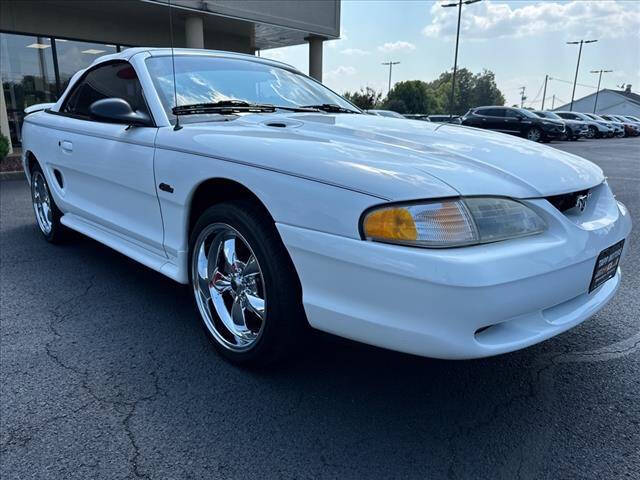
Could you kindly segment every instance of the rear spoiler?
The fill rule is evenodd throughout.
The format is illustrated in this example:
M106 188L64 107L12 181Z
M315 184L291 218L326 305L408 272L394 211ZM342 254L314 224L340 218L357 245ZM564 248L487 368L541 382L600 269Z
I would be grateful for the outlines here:
M48 109L54 106L56 104L54 103L41 103L39 104L35 104L25 108L24 111L25 114L29 114L40 111Z

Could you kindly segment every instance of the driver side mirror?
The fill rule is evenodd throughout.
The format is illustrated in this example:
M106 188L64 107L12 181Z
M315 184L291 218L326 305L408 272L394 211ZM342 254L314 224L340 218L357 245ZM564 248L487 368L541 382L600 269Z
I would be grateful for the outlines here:
M105 98L94 102L90 105L89 110L91 117L104 121L129 125L142 126L151 126L151 120L149 115L143 112L133 110L128 102L121 98Z

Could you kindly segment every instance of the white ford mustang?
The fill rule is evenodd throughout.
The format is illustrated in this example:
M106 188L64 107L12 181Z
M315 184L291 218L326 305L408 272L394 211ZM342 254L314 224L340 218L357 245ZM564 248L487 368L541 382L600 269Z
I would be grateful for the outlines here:
M374 345L425 356L458 359L487 356L516 350L547 339L584 321L611 300L621 280L619 264L631 226L629 212L614 198L600 168L584 159L511 136L464 127L365 115L337 94L285 64L242 54L179 49L172 63L171 50L137 48L101 58L74 77L56 105L27 115L23 128L24 167L30 181L37 224L47 241L58 242L68 227L93 238L181 283L190 283L202 323L217 349L231 361L256 364L270 361L296 348L307 322L314 328Z

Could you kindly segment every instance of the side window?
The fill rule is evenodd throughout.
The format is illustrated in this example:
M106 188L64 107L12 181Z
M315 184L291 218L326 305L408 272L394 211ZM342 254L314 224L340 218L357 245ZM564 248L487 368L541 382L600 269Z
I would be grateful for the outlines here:
M499 113L500 109L494 108L484 108L482 109L478 109L475 113L479 115L490 116L496 117L497 116L503 116L500 112Z
M506 109L505 112L505 116L508 118L514 118L518 119L521 118L521 115L517 112L514 110Z
M505 117L506 109L502 108L492 108L494 109L489 109L489 113L488 114L489 116L498 117Z
M63 108L63 112L86 118L90 118L89 108L92 103L98 100L106 98L121 98L127 101L134 111L142 111L148 113L141 86L134 69L128 62L115 62L98 67L92 70L75 86Z

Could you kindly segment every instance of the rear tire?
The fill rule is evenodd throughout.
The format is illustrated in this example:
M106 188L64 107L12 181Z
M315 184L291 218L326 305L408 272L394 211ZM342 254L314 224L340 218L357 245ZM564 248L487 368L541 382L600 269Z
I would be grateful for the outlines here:
M295 268L274 224L262 206L248 199L211 205L199 218L190 236L190 281L195 302L206 333L219 353L233 363L248 366L266 366L294 353L304 343L306 319L302 305L302 291Z
M31 190L32 204L39 231L48 242L56 244L64 241L68 234L68 230L60 221L62 213L57 206L50 192L49 186L41 167L36 163L31 172Z

